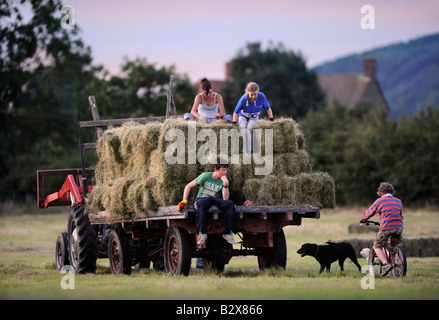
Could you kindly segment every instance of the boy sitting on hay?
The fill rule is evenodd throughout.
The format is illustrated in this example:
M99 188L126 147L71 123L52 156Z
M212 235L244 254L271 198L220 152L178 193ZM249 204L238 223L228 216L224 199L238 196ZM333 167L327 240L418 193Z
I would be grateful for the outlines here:
M224 212L225 228L223 234L223 238L229 243L233 245L235 244L232 231L235 208L234 202L229 199L229 182L226 176L227 172L228 164L222 164L219 157L213 167L213 172L207 172L203 173L186 185L184 190L183 199L178 205L179 213L188 202L188 197L191 189L198 185L199 189L195 205L197 211L196 216L196 222L199 233L198 244L204 244L207 238L207 231L206 212L214 205ZM222 194L222 198L219 197L220 190Z

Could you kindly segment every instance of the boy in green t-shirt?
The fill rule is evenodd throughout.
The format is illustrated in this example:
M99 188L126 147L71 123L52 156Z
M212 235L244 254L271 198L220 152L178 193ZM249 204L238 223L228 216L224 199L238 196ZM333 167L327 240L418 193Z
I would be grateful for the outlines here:
M183 199L178 205L178 209L181 213L181 209L186 205L190 190L197 185L199 185L199 189L195 205L197 209L196 220L197 226L199 231L198 244L201 244L205 242L207 238L207 231L206 212L214 205L224 212L225 228L223 236L230 244L235 244L232 231L235 208L233 201L229 199L229 183L227 177L226 177L228 165L226 164L221 164L219 160L214 166L214 171L204 173L186 185L184 190ZM220 196L220 190L222 194L222 199Z

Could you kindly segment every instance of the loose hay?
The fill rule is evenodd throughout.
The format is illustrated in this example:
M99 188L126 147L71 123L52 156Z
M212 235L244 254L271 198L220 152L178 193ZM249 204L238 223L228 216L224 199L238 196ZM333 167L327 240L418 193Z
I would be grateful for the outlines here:
M185 185L204 172L213 170L211 162L221 153L225 161L229 163L228 174L230 185L231 199L240 204L249 199L258 205L317 205L324 208L335 208L334 180L327 173L313 172L310 158L306 150L305 139L295 120L284 118L280 118L272 122L260 120L254 129L262 129L260 149L254 152L265 156L266 148L266 129L273 129L273 158L264 158L267 162L256 164L251 154L242 154L243 140L236 126L231 124L193 123L180 119L170 119L162 123L155 122L142 125L134 122L126 123L120 127L107 129L99 142L97 151L99 159L95 172L96 185L89 195L87 212L107 211L109 215L125 216L148 211L154 211L160 206L176 205L182 198ZM168 163L167 156L175 157L181 154L184 163ZM189 202L195 202L196 190L191 190ZM262 175L255 169L261 169L272 170L266 175ZM184 149L174 148L178 143L183 143ZM188 164L189 159L196 159L196 164ZM201 162L201 155L206 156ZM237 149L239 153L232 153Z

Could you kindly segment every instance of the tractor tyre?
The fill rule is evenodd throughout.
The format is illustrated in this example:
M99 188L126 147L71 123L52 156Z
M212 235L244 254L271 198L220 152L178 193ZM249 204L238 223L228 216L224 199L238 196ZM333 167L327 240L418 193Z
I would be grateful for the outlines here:
M97 251L98 246L97 235L90 222L87 214L85 214L85 205L76 205L71 207L68 222L68 236L69 260L76 273L95 273L96 269Z
M58 235L56 243L55 256L56 269L59 270L64 266L69 264L68 241L68 236L67 232L62 232L58 234Z

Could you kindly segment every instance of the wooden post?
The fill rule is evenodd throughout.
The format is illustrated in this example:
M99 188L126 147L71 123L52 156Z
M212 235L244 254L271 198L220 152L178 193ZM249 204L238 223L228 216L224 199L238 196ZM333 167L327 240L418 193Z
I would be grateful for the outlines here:
M171 115L175 115L177 114L174 100L172 92L173 80L173 75L171 75L170 78L169 86L169 90L167 94L167 98L166 117L167 117Z
M99 114L96 102L94 96L89 96L89 98L88 98L91 110L92 116L94 121L96 121L100 120ZM102 127L96 127L96 132L98 140L100 140L103 135L103 132Z

